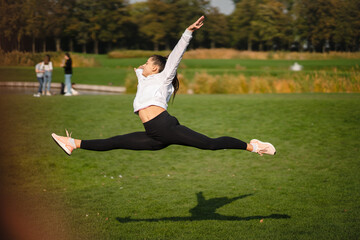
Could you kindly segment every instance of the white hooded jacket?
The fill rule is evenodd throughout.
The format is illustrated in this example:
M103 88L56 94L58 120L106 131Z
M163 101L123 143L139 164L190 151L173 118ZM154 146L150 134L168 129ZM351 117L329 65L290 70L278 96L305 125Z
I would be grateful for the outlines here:
M153 105L161 107L167 109L167 104L171 97L174 91L174 89L172 85L172 81L176 74L178 66L187 47L192 37L192 32L186 29L185 31L175 47L170 54L168 58L165 66L163 71L159 73L151 75L147 77L142 75L143 69L136 69L136 74L138 79L138 83L136 96L133 103L134 111L136 113L140 110Z

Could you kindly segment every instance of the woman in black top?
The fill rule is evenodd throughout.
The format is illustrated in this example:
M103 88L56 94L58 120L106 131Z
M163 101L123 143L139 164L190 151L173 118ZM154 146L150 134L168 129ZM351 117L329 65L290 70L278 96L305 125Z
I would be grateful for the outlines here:
M65 61L62 65L63 69L64 67L65 77L65 86L64 90L65 92L65 96L72 96L72 90L71 92L72 86L71 82L72 72L72 60L69 53L65 53L64 59L65 57Z

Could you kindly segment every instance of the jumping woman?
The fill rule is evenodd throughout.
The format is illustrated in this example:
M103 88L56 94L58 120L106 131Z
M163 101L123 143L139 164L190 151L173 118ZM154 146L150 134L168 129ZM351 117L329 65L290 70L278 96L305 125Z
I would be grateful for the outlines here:
M133 103L134 111L138 115L144 126L145 132L136 132L112 137L107 139L87 140L72 139L66 130L67 137L58 136L53 132L52 137L59 146L69 155L76 149L82 149L98 151L106 151L116 149L143 150L159 150L173 144L195 147L201 149L213 150L228 149L238 149L245 150L263 155L264 154L274 155L277 152L272 144L264 142L254 139L247 143L235 138L229 137L210 138L194 131L180 124L176 118L172 116L166 111L168 102L172 94L175 94L179 87L179 83L177 77L177 68L188 45L192 37L192 33L203 26L204 16L202 16L194 23L187 28L168 58L157 55L151 56L144 65L134 69L138 80L137 92Z

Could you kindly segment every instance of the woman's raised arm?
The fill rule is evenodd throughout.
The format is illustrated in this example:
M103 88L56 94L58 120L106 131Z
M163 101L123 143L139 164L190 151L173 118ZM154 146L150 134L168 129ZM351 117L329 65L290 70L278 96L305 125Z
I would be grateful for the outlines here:
M187 28L189 31L194 32L196 30L200 29L203 25L204 23L203 22L205 18L204 16L201 16L198 20Z
M203 26L203 22L205 18L206 17L202 16L199 19L189 26L183 34L179 41L175 47L172 51L169 56L163 72L166 76L166 80L165 81L169 84L171 83L173 79L176 75L176 73L178 66L187 47L192 37L192 33L196 30L197 30Z

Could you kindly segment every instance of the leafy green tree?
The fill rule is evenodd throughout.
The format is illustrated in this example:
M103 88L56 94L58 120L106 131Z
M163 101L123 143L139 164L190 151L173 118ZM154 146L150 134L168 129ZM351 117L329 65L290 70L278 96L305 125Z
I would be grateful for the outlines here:
M169 40L173 46L177 41L183 32L189 25L192 22L196 21L200 16L205 15L210 7L210 1L206 0L182 0L178 1L174 0L168 0L166 1L170 6L168 18L171 22L167 21L165 26ZM206 37L205 34L206 31L203 30L196 33L197 37L192 40L190 47L198 45L202 42L204 42Z
M233 45L237 47L241 46L241 42L246 41L247 48L250 52L252 49L252 45L255 38L255 33L253 24L256 18L256 14L258 10L258 6L259 0L254 1L252 0L243 0L236 4L235 9L231 16L231 21L230 19L233 42Z
M120 38L127 34L121 30L129 15L126 7L128 5L127 1L121 0L103 0L99 1L96 7L97 11L90 20L90 35L94 42L94 52L98 54L98 45L99 41L105 42L114 43Z
M76 1L78 0L63 0L67 2L66 3L64 7L64 8L66 12L66 17L64 20L64 27L62 35L63 36L62 38L68 39L69 46L68 47L69 51L72 52L74 51L74 40L77 40L77 35L79 30L77 28L79 25L79 21L76 16L77 7L76 6Z
M41 38L42 37L42 33L44 30L44 26L43 24L45 20L42 9L42 5L41 7L35 7L33 6L37 6L37 0L30 0L23 4L23 10L24 14L26 17L26 21L25 30L27 35L31 37L32 41L32 52L36 51L35 47L35 42L37 38Z
M76 2L76 3L73 7L70 17L70 22L67 26L65 30L65 31L69 36L73 36L75 38L76 42L82 46L82 52L86 54L86 44L89 42L90 38L88 29L89 27L90 9L87 5L88 1L84 0L80 0ZM72 42L72 40L69 41Z
M294 11L296 19L296 24L295 24L297 32L300 37L309 41L319 50L325 42L325 41L329 41L332 37L335 26L335 20L337 4L337 0L319 0L315 1L311 0L298 0L294 6Z
M165 29L165 24L167 17L169 5L164 2L160 0L148 0L147 5L148 3L148 10L143 17L141 25L139 29L144 35L147 38L153 43L154 50L159 50L159 45L165 43L165 38L166 34Z
M287 42L287 34L290 28L289 24L290 20L286 13L286 9L285 5L278 1L274 0L265 0L264 2L258 5L258 10L255 18L252 22L252 26L254 33L254 39L259 42L259 49L260 51L264 50L262 45L265 44L269 49L274 44L279 44L280 46L283 42Z
M44 18L42 14L41 13L41 8L34 8L35 5L36 7L36 0L29 0L29 1L23 3L22 9L23 13L26 17L25 34L31 37L32 42L31 47L32 52L36 51L35 46L36 48L35 44L36 38L40 38L43 27L42 23L44 22Z
M78 0L76 3L72 18L72 24L67 27L67 32L72 33L76 32L76 41L83 46L83 52L86 52L86 45L91 39L94 47L94 53L99 53L99 41L110 42L116 42L119 37L123 36L124 32L121 32L121 28L124 17L128 14L126 8L129 1L123 0L106 0L100 1Z
M129 26L127 32L134 36L132 40L131 46L140 49L144 48L147 44L146 44L148 40L147 40L145 36L140 30L140 26L141 26L143 22L143 18L149 11L148 4L145 2L139 2L132 4L129 6L129 10L130 18L127 25ZM130 34L126 34L127 37Z
M225 15L219 12L218 8L210 8L209 11L206 16L207 16L206 23L206 28L203 30L208 33L208 37L211 43L211 48L214 48L218 46L224 46L228 45L229 41L229 31L227 19Z
M2 35L10 42L15 42L16 50L21 50L21 42L23 38L26 34L26 16L24 12L23 8L25 4L25 0L21 0L12 2L8 1L2 1L1 6L3 15L1 17L1 23L2 27L0 28L2 31Z
M40 15L39 16L41 25L35 26L33 27L37 27L40 28L41 32L39 38L42 39L42 43L43 47L42 51L45 52L47 51L47 38L53 38L53 34L52 30L51 21L53 20L54 16L53 17L53 12L50 0L30 0L30 2L35 2L34 6L30 6L30 7L39 9L38 10L36 14Z
M343 46L342 49L347 51L352 50L359 50L360 34L360 2L356 0L345 0L337 2L336 15L336 20L334 32L334 41L341 50L341 46Z
M68 10L70 10L72 6L71 1L67 0L48 0L49 3L48 16L47 22L51 37L55 40L56 51L61 51L61 40L65 35L64 31L66 28L67 24L70 24L68 20L71 12Z

